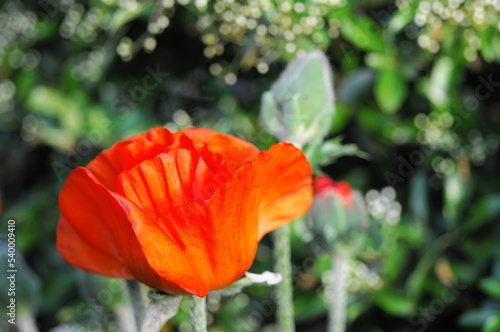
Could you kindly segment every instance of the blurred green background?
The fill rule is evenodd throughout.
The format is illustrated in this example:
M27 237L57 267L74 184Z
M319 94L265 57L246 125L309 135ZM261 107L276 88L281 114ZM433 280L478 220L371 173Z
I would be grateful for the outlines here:
M500 96L500 1L487 0L383 1L312 0L308 1L234 0L87 0L3 0L0 5L0 195L3 205L0 227L2 270L6 265L7 219L16 220L18 270L18 318L35 319L39 331L125 331L130 310L121 282L84 273L64 263L54 245L58 215L57 195L71 169L89 162L98 152L117 141L157 125L176 130L191 126L207 127L242 137L265 149L275 142L258 121L260 98L295 55L319 48L326 53L332 65L336 98L336 112L329 135L357 145L368 157L345 156L321 168L336 180L346 180L363 194L374 230L371 249L361 250L350 266L349 331L500 331L500 180L499 174ZM304 223L293 223L293 240L295 308L297 331L325 331L326 313L323 282L331 260L314 242ZM233 298L210 298L208 304L211 331L273 331L275 305L269 288L254 285ZM273 269L272 242L269 236L262 241L252 272ZM190 331L185 302L182 310L164 331ZM2 273L0 300L4 309L7 284ZM7 331L6 315L1 311L0 330Z

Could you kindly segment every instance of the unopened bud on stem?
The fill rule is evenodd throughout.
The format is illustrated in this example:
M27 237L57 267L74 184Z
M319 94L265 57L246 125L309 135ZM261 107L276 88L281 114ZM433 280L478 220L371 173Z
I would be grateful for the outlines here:
M299 147L309 143L323 139L329 132L335 110L331 68L325 55L319 51L315 51L295 59L289 64L276 82L272 85L271 90L263 94L261 109L261 119L267 130L280 140L292 143Z

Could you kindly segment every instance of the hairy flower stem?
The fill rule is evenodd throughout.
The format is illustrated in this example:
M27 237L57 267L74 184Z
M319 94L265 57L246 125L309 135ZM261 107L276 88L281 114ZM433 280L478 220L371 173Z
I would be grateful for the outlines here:
M277 286L276 292L277 302L277 316L278 332L295 332L294 317L293 298L292 275L290 233L290 225L287 224L277 229L274 233L275 266L275 271L282 275L282 281Z
M127 288L134 312L137 331L141 331L142 322L144 317L145 311L145 306L144 299L141 292L141 287L140 283L134 280L126 280Z
M17 323L18 331L25 332L37 332L39 331L36 325L36 320L33 313L31 309L27 309L18 316Z
M206 298L200 298L194 295L191 295L189 300L190 302L190 310L189 310L192 332L206 332L207 330L206 304Z
M328 332L344 332L346 328L346 322L348 298L348 265L349 259L348 254L339 248L332 256L332 267L330 276L326 291L329 304L328 321Z

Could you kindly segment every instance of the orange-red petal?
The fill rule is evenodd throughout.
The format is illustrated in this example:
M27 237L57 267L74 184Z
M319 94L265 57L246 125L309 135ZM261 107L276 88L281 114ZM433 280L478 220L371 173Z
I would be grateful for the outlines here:
M210 129L200 128L189 128L181 131L181 133L186 135L196 143L206 143L210 151L222 155L226 165L230 172L232 172L251 159L259 153L259 150L252 144L242 139L229 135L220 133Z
M199 296L205 296L210 290L222 288L233 282L247 270L253 260L257 243L257 222L255 209L240 211L238 215L232 215L230 219L222 221L216 216L211 215L206 203L211 201L188 199L198 195L191 190L205 186L205 190L216 192L226 184L212 181L219 169L208 166L204 157L195 150L178 149L160 155L153 159L144 162L121 175L116 187L122 195L135 204L124 206L132 223L136 236L151 267L164 278L180 284L184 289ZM245 223L238 222L236 218L240 217L244 219L246 214L253 215L255 219L249 232L239 230ZM238 249L233 246L233 236L245 235L252 240L250 247L245 240L238 244ZM224 228L225 234L220 234L220 227L219 223L230 224L230 228ZM229 252L234 258L227 261ZM119 201L121 196L114 195Z
M264 234L304 214L312 203L311 168L302 152L290 144L280 143L273 146L270 150L261 152L257 156L237 170L225 187L220 189L208 203L213 227L213 242L218 245L213 249L213 254L217 259L217 268L214 274L223 277L218 280L211 287L219 288L231 283L248 270L254 259L258 241Z
M81 167L77 167L69 176L59 196L59 204L64 220L68 222L72 227L75 233L82 237L82 239L105 255L124 263L121 250L124 246L123 242L129 234L127 234L127 225L128 221L123 213L112 197L108 194L107 190L100 185L89 171Z
M56 245L63 258L69 263L74 266L87 271L113 277L129 279L134 279L134 277L126 265L116 257L109 256L90 244L76 232L73 226L61 215L57 231L57 238Z
M103 275L128 279L137 279L153 287L178 293L187 293L184 289L173 283L160 277L148 264L134 234L126 214L122 208L107 189L102 186L88 170L80 167L72 172L60 194L59 199L62 216L57 229L57 247L64 259L71 264L85 270Z
M180 147L192 147L192 141L185 136L179 133L172 133L165 128L158 127L150 129L147 133L135 135L123 141L118 142L111 147L102 151L95 159L86 166L105 187L112 190L118 175L122 172L131 168L144 160L150 159L163 152Z
M312 170L310 165L302 151L287 143L279 143L272 146L270 150L261 152L258 157L258 162L254 162L258 169L259 175L251 186L256 190L260 189L261 201L259 208L259 240L267 233L305 214L309 209L313 200L312 175Z
M207 272L213 279L211 263L214 259L206 245L210 240L212 230L206 210L202 202L211 196L224 182L219 183L215 182L219 170L225 171L213 163L213 159L218 159L215 154L212 159L209 151L177 149L145 161L120 175L116 187L118 192L133 203L125 208L132 223L136 236L149 263L156 272L166 279L181 284L183 288L202 297L210 290L207 284ZM161 252L169 254L160 255Z
M187 254L188 248L165 232L159 227L159 223L168 222L174 224L179 222L179 220L175 220L164 215L160 217L153 216L147 213L136 205L118 194L113 194L121 204L130 219L139 244L149 267L160 277L164 280L169 282L173 285L177 285L177 289L165 286L161 287L156 286L157 289L167 292L181 295L194 294L202 297L206 295L209 291L193 264L198 259ZM155 288L155 285L147 282L138 278L138 279Z
M302 152L289 144L281 143L259 154L236 171L227 183L219 183L212 198L206 201L189 201L177 196L181 193L188 195L197 178L202 179L199 184L207 185L207 179L212 179L214 169L207 167L202 157L192 150L173 150L146 161L121 175L116 188L134 204L125 208L132 223L138 240L151 267L164 278L180 284L184 289L203 297L208 291L223 288L238 279L252 264L260 237L265 233L305 213L312 200L311 169ZM297 171L297 176L289 176Z
M178 148L192 148L193 143L206 143L210 151L220 154L223 158L227 169L232 172L256 155L259 151L255 146L243 140L233 136L219 133L210 129L196 128L186 129L180 132L172 133L166 128L159 127L150 129L147 133L135 135L123 141L118 142L111 147L102 151L95 159L86 166L105 187L112 190L117 177L122 171L126 171L144 160L150 159L163 152Z

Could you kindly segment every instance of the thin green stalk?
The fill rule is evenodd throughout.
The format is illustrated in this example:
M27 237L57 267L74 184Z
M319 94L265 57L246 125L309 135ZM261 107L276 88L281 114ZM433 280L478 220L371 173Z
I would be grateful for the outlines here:
M328 321L328 332L344 332L346 328L346 322L348 298L348 265L349 259L347 253L342 250L337 250L332 256L332 266L330 278L327 286L326 293L329 302Z
M328 301L328 332L344 332L346 328L346 323L348 299L348 273L349 253L348 249L340 243L338 243L332 256L332 265L330 273L330 279L327 286L326 293ZM335 201L336 220L339 233L344 234L348 228L348 223L346 209L343 202L340 198L336 198Z
M293 300L292 273L291 258L290 235L290 225L287 224L274 231L275 268L276 272L281 274L282 280L277 286L276 292L277 304L277 318L278 332L295 332Z
M206 332L207 330L206 304L206 299L193 295L191 295L190 298L190 311L189 309L192 331L193 332Z
M143 296L141 291L141 287L140 283L134 280L126 280L127 288L132 306L134 310L135 319L137 331L141 331L142 322L144 318L145 310L145 305Z
M20 314L20 315L17 321L17 323L18 331L25 332L37 332L39 331L36 325L36 320L34 315L30 308Z
M337 227L337 233L342 234L346 233L349 227L346 210L345 204L343 200L339 197L335 197L334 202L335 206L335 210Z
M134 313L133 309L131 304L127 303L126 304L117 306L113 308L113 310L117 318L117 321L121 331L124 332L136 332Z

